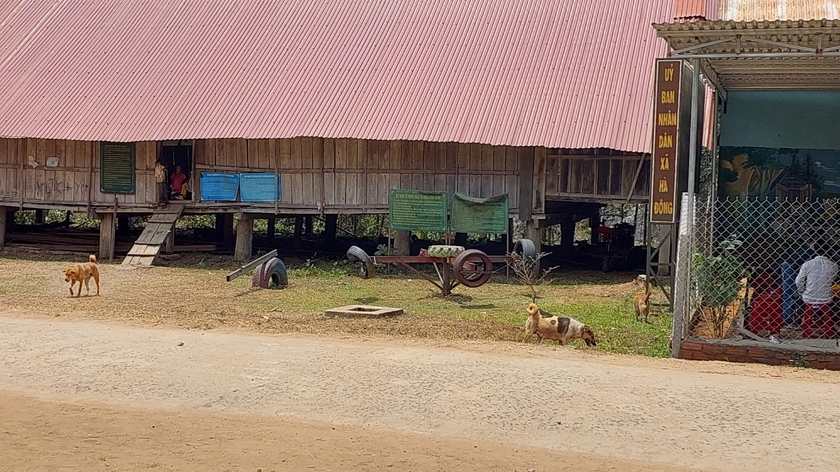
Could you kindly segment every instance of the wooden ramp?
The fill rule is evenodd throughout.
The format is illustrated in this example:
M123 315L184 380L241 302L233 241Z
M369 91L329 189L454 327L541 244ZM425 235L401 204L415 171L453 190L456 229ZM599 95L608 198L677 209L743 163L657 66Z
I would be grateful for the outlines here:
M171 204L163 208L157 210L147 222L145 228L128 253L122 264L124 266L151 266L156 258L170 233L174 231L176 222L183 212L184 205L175 204Z

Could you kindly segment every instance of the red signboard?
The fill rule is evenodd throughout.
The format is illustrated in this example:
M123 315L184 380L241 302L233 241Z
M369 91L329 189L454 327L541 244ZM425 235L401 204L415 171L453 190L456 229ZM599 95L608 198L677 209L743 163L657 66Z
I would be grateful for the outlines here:
M678 188L677 173L678 129L680 121L680 91L682 60L658 59L656 63L656 82L654 100L654 119L651 170L652 168L650 207L650 219L652 223L669 224L674 223L677 206Z

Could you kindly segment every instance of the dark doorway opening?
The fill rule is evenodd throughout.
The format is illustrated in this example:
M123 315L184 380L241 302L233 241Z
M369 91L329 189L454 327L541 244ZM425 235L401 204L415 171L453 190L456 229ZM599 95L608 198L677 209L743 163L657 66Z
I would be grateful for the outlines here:
M192 180L193 174L193 146L192 141L167 141L162 144L160 154L160 159L167 169L167 188L170 193L170 199L183 200L192 200L192 194L193 184ZM177 182L173 190L173 178L179 167L181 172L186 177L183 181L180 193L177 188Z

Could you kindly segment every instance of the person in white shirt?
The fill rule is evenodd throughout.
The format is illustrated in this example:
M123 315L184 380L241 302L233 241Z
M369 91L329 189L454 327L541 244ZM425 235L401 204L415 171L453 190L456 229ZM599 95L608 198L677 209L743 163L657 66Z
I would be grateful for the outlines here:
M811 338L819 331L824 337L829 339L834 337L831 309L831 305L834 295L832 288L838 272L838 265L826 257L828 253L828 246L825 241L819 240L814 245L816 256L803 264L799 271L795 283L805 305L802 323L802 339Z

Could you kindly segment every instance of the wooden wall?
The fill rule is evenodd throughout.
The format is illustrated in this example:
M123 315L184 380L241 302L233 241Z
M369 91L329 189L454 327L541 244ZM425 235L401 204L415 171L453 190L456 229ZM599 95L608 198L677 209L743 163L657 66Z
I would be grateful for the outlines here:
M458 192L480 197L509 193L511 209L518 205L519 148L471 144L345 139L295 138L278 140L242 140L238 139L197 141L195 149L196 171L237 171L245 168L273 172L275 162L281 175L282 208L311 208L354 211L383 211L387 210L389 190L393 188Z
M281 176L282 198L279 209L343 212L387 212L389 189L394 188L456 192L485 197L508 193L512 210L517 207L519 195L519 148L471 144L345 139L296 138L255 140L233 139L194 140L194 163L193 176L196 199L200 193L198 177L202 171L243 172L251 171L278 172ZM100 193L100 144L95 142L31 139L0 139L0 205L67 208L93 207L105 211L116 205L126 211L151 208L155 203L154 163L159 153L160 144L155 142L136 142L136 174L135 193L128 196ZM30 154L41 165L35 170L25 164ZM59 157L59 166L48 168L45 161L50 157ZM273 211L274 203L248 205ZM200 211L202 204L196 201L191 205Z
M547 178L545 191L546 199L560 201L625 202L630 195L630 203L645 203L649 202L650 160L649 155L614 153L607 153L600 155L593 153L562 153L556 152L547 156Z
M98 142L32 139L0 139L0 203L16 205L25 204L37 207L56 206L78 207L90 205L113 206L116 195L100 193L99 187L100 178L99 159L100 147ZM136 174L135 193L130 195L117 195L117 204L131 206L155 202L155 193L153 167L157 154L157 142L141 142L136 144ZM58 157L58 167L47 167L47 158ZM39 165L36 169L28 165L28 156L33 156Z
M277 209L289 212L386 212L390 188L457 192L481 198L508 193L512 211L516 213L520 200L525 206L525 217L545 213L545 201L622 202L631 194L631 202L644 203L648 200L650 169L649 156L607 151L565 151L540 148L519 148L473 144L347 139L296 138L259 140L227 139L195 140L193 177L196 199L200 193L198 177L202 171L243 172L247 171L278 172L281 176L282 198ZM126 211L148 211L156 204L153 167L162 144L154 142L136 142L136 172L135 193L131 195L101 194L99 186L100 144L95 142L31 139L0 139L0 205L51 208L92 208L107 211L116 205ZM246 205L256 211L274 212L274 203ZM193 211L212 210L213 205L195 201L189 204ZM27 165L27 156L34 156L40 166L34 169ZM58 157L58 167L46 167L48 157ZM237 207L232 202L225 207Z

